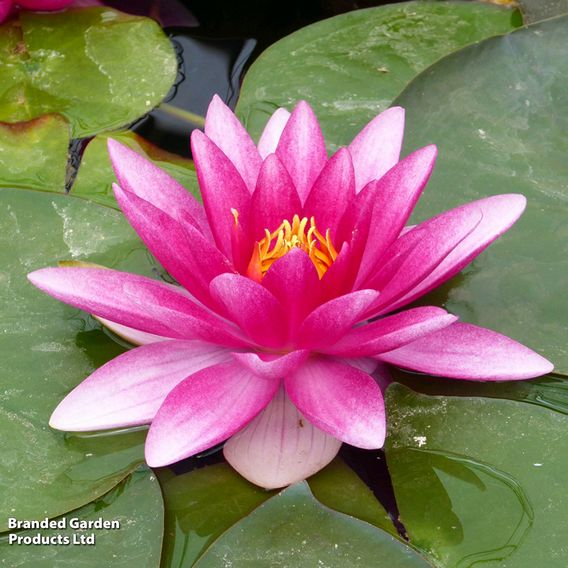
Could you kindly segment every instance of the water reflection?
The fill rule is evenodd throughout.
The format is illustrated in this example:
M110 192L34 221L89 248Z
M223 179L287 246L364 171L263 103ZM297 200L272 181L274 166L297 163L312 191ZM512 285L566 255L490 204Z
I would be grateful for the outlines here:
M524 490L515 478L493 466L456 453L422 448L405 448L392 451L389 461L396 462L398 472L409 472L395 477L395 488L398 493L404 492L405 497L400 504L402 520L410 530L410 542L437 558L446 567L467 568L481 563L502 561L518 548L531 528L534 518L533 508Z

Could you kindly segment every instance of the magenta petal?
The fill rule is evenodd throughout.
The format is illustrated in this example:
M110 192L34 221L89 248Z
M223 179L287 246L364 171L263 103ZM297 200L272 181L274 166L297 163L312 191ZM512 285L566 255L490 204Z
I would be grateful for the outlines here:
M148 160L126 146L112 139L108 139L108 149L111 161L120 186L126 190L135 194L142 199L151 203L175 219L180 219L182 214L191 219L205 236L210 237L211 233L203 207L183 186L165 172Z
M266 347L281 347L286 339L287 320L281 306L275 297L266 288L254 281L244 276L233 274L223 274L213 279L210 286L212 295L225 307L231 319L255 342Z
M242 228L247 235L251 196L245 183L236 168L223 152L206 136L198 130L193 130L191 137L191 146L205 209L213 235L218 247L229 259L234 260L232 244L236 225Z
M216 365L197 372L183 381L170 392L161 406L152 422L146 441L146 461L150 467L165 466L205 450L226 439L242 428L256 416L271 400L279 387L279 381L270 381L257 376L234 361Z
M467 237L477 228L482 218L482 213L474 202L442 214L423 223L406 232L386 251L379 263L379 270L364 283L366 287L381 290L381 295L369 312L369 316L391 311L393 304L422 281Z
M51 427L66 431L85 431L133 426L150 423L169 392L184 379L202 369L229 360L230 356L227 350L211 344L198 341L184 341L170 340L143 346L127 352L113 359L95 371L69 394L58 406L53 413L50 420Z
M281 356L270 354L259 354L251 352L232 353L233 358L256 375L266 379L281 379L293 372L306 360L309 355L309 351L305 350L296 350Z
M304 202L327 160L325 144L321 129L311 107L304 101L300 101L296 106L289 119L281 135L276 152L289 173L295 185L301 200Z
M266 228L271 232L275 231L282 223L286 219L291 221L294 215L301 213L301 203L291 178L287 171L276 154L270 154L262 164L255 191L252 196L251 215L251 233L253 240L259 241L265 237Z
M358 447L369 449L380 448L384 443L386 428L385 408L382 393L376 381L366 373L354 367L338 361L320 358L309 360L294 373L285 379L286 390L291 400L305 417L317 427L340 440Z
M290 335L294 336L299 326L306 317L320 302L320 293L319 278L314 265L307 253L298 248L294 248L274 263L263 278L262 285L275 296L282 306L288 318Z
M370 182L380 178L399 161L404 132L405 113L402 107L392 107L381 113L365 126L352 142L349 147L355 169L356 191L358 192Z
M437 154L436 146L427 146L416 151L401 161L379 180L366 187L360 194L362 201L358 220L354 228L356 236L352 242L363 249L360 267L355 286L359 287L366 278L376 270L377 263L384 252L398 237L404 227L432 172Z
M450 325L459 319L440 308L427 306L411 309L355 328L350 331L333 346L320 348L320 352L349 357L361 357L370 356L385 352L391 351Z
M133 345L144 345L164 341L170 339L170 338L145 332L113 322L107 319L95 316L94 316L103 326L113 333L129 343Z
M543 375L552 371L554 367L549 361L523 345L499 333L469 324L455 323L452 325L393 351L381 354L378 359L397 366L431 374L453 378L470 380L493 381L527 379Z
M353 166L349 152L346 148L341 148L336 153L326 164L307 197L304 207L304 215L309 217L315 216L316 225L324 236L329 228L333 242L336 236L337 227L342 216L355 196L355 180Z
M517 194L504 194L486 198L464 205L446 213L446 215L469 207L479 209L482 213L482 218L478 225L446 256L432 272L389 309L395 309L408 303L430 291L452 277L460 271L502 234L508 230L520 216L526 207L526 200L524 196Z
M234 268L225 256L194 227L188 223L182 224L151 204L139 198L134 194L123 190L114 183L113 188L118 202L123 212L146 245L170 275L202 302L210 305L209 283L216 276L225 272L234 272Z
M283 108L278 108L272 115L268 121L258 142L258 151L262 159L264 159L270 154L275 152L279 142L282 133L290 117L290 112Z
M313 425L303 417L281 388L267 407L242 430L230 438L224 446L223 453L228 463L244 477L256 485L269 489L281 487L303 480L325 467L337 455L342 443Z
M362 315L378 297L379 293L373 290L359 290L331 300L316 308L305 320L300 327L298 335L298 346L303 348L314 349L327 346L337 341L357 323L362 319Z
M240 174L251 193L254 189L262 161L255 145L248 133L234 114L216 94L210 103L205 120L205 133L229 159Z
M40 269L28 275L29 280L37 287L59 300L98 316L141 331L172 338L185 339L199 338L219 343L236 346L243 345L243 341L237 339L229 325L189 299L183 292L176 291L174 287L146 277L107 269L64 267Z

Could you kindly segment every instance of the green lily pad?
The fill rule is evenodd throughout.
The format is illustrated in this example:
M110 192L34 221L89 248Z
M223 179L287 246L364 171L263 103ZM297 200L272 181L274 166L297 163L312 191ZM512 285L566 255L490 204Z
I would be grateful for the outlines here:
M65 119L59 115L47 115L30 121L14 124L0 123L0 187L24 188L51 191L63 191L65 187L67 156L70 139L69 126Z
M199 189L193 161L162 150L131 131L124 131L98 135L89 142L84 152L78 174L70 193L77 197L82 197L101 204L118 208L112 189L112 183L116 183L116 177L113 171L108 154L107 145L108 138L115 139L143 155L167 172L200 199Z
M334 510L367 522L382 529L398 538L398 533L387 512L368 487L355 472L340 459L336 458L325 468L307 480L315 498L321 503Z
M312 495L306 482L294 485L273 497L227 531L208 549L195 565L201 567L225 567L229 565L235 568L271 566L316 566L339 567L382 566L393 568L428 567L428 563L409 547L385 532L369 524L321 505Z
M135 472L103 497L56 520L66 523L66 529L12 531L14 535L22 537L35 537L38 533L45 537L69 539L69 545L28 545L9 542L9 535L0 536L0 554L3 564L12 568L25 567L43 568L62 567L77 568L99 566L118 566L126 568L157 568L160 564L160 553L163 530L163 506L159 486L154 475L149 470ZM107 522L118 522L120 528L73 530L70 523L96 522L100 519ZM73 544L74 540L91 539L94 534L94 545Z
M514 192L524 194L528 200L527 210L516 225L457 278L424 299L425 303L441 304L464 320L497 330L535 349L551 360L559 373L568 373L567 327L568 311L564 282L568 269L567 197L568 193L568 98L565 87L568 68L567 16L526 27L503 37L492 38L447 57L418 77L395 102L407 109L406 152L431 143L439 145L439 157L432 179L416 210L415 222L462 203L494 194Z
M322 127L330 150L348 144L359 130L380 111L385 110L413 77L444 55L491 36L508 32L521 23L518 12L492 5L470 2L403 2L402 3L355 11L313 24L294 33L268 48L253 64L245 77L236 111L256 139L271 113L279 106L291 108L298 100L305 99L312 105Z
M25 121L47 113L58 112L71 122L73 137L84 137L128 124L151 110L166 96L176 77L177 63L174 51L167 37L153 20L124 14L106 7L101 8L78 9L55 13L21 12L19 20L12 20L0 26L0 120L12 122Z
M24 190L2 189L0 195L0 318L3 332L2 387L0 397L0 430L2 434L2 451L0 457L0 530L5 530L8 516L26 519L53 517L83 505L107 492L143 461L144 431L126 431L122 433L68 434L51 430L48 426L49 415L63 397L97 367L124 350L102 332L99 325L86 314L52 299L29 284L25 274L42 267L56 265L59 260L86 260L134 272L152 274L153 266L146 249L119 212L68 196Z
M166 524L163 557L163 565L172 568L180 568L192 565L210 545L228 529L277 493L259 488L248 482L226 464L222 463L197 469L177 477L168 469L157 470L163 491L166 507ZM397 532L385 510L358 476L340 459L336 459L323 470L307 480L317 500L330 508L368 522L398 537Z
M413 545L428 554L436 564L449 568L482 564L494 568L546 566L565 566L568 560L564 534L565 512L568 502L563 481L567 465L568 442L565 435L568 423L566 414L523 402L475 397L424 396L395 383L387 392L389 424L386 452L401 519Z
M520 0L519 4L523 17L524 22L528 24L568 13L568 0Z

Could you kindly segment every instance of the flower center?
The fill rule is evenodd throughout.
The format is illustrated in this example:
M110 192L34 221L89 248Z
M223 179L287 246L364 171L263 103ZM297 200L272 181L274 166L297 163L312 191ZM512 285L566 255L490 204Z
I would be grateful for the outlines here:
M332 242L329 229L326 230L325 237L320 233L316 226L314 217L300 219L299 215L294 215L292 222L285 220L273 233L265 228L265 237L255 244L252 256L246 274L253 279L260 281L274 262L294 248L299 248L307 253L317 270L320 280L338 256Z

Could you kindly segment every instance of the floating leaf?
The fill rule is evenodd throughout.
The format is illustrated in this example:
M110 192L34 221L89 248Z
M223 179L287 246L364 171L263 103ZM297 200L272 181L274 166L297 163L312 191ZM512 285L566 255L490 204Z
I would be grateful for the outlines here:
M326 566L330 568L339 567L382 566L394 568L428 567L428 563L410 548L387 533L369 524L321 505L312 495L306 481L292 486L269 500L244 519L225 532L205 553L196 564L199 568L212 567L224 567L229 564L235 568L257 566Z
M62 567L77 568L97 566L119 566L125 568L157 568L160 564L160 553L163 530L163 506L159 486L154 475L148 470L135 472L104 496L64 517L67 529L11 531L16 535L23 537L33 537L39 533L45 537L69 537L70 545L31 545L9 543L9 535L0 536L0 555L4 564L12 568L25 567L43 568ZM99 520L119 522L120 528L74 530L69 527L70 523L95 522ZM90 538L94 533L95 545L83 545L73 544L73 539Z
M567 327L568 305L566 301L565 278L568 271L568 207L566 198L568 194L568 99L566 85L568 66L567 17L560 17L469 47L442 60L417 78L395 102L407 109L406 152L430 143L438 144L439 156L433 177L417 208L415 220L423 219L462 203L493 194L513 192L524 194L528 200L527 210L515 226L457 278L424 299L425 303L441 304L464 320L497 330L537 350L552 361L560 373L568 373Z
M466 45L496 34L506 33L521 24L518 12L486 4L470 2L405 2L366 10L358 10L313 24L294 33L268 48L251 67L245 78L236 110L254 137L258 137L269 115L279 106L292 107L299 99L305 99L313 106L331 149L348 144L359 130L380 111L386 109L412 78L441 57Z
M107 149L107 138L113 138L130 147L142 155L150 159L157 165L167 172L195 195L200 196L194 166L192 161L160 149L132 132L126 131L99 135L89 142L84 152L78 174L71 191L74 196L87 198L92 201L113 207L118 208L112 189L112 183L116 183L116 177L112 169Z
M59 115L47 115L30 121L14 124L0 123L0 187L24 188L51 191L63 191L65 186L67 157L69 142L69 126L65 119Z
M534 404L498 399L420 395L396 383L388 389L389 429L386 452L401 519L413 545L431 556L437 565L447 568L471 566L478 563L495 568L520 568L538 566L564 566L568 560L563 529L568 502L563 482L567 464L568 443L565 436L568 416Z
M276 493L261 489L248 482L226 464L222 463L197 469L183 475L175 476L167 469L159 470L166 506L166 525L164 547L164 566L179 568L192 565L207 548L228 529ZM346 513L384 529L396 536L396 531L386 512L368 488L354 472L340 460L336 459L323 470L308 480L311 490L320 502L342 513Z
M167 37L153 20L124 14L108 8L88 8L55 13L21 12L19 20L12 20L0 26L0 120L12 122L25 121L47 113L58 112L67 118L72 126L73 137L83 137L125 125L144 115L163 100L176 78L177 64L174 51Z
M0 191L0 320L3 332L3 378L0 399L0 427L3 442L0 457L0 530L5 530L8 516L24 519L52 517L84 505L108 491L143 461L144 431L69 435L48 428L49 415L63 397L97 367L124 350L102 332L99 325L86 314L56 301L34 288L25 278L30 271L68 259L86 260L129 271L151 274L153 269L146 249L119 212L68 196L22 190L4 189Z

